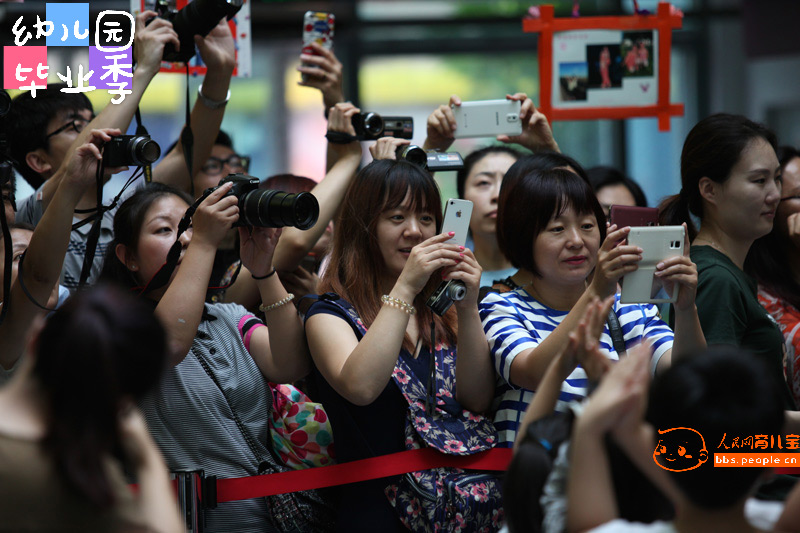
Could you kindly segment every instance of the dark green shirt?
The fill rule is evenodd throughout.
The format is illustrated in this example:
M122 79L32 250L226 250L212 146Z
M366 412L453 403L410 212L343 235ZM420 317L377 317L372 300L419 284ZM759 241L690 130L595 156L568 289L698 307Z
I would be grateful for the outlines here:
M791 393L784 376L784 338L776 322L757 301L757 281L740 269L724 254L709 246L691 246L691 260L697 265L699 277L696 300L700 322L708 345L734 345L750 351L767 364L769 370L778 385L786 408L792 410L796 409Z

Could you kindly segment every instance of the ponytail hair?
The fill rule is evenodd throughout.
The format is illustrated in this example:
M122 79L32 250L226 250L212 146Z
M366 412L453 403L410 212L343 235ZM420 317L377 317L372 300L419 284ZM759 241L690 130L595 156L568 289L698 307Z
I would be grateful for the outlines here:
M683 146L681 157L681 194L666 199L660 206L660 224L678 225L686 221L691 240L696 234L690 218L690 214L703 219L703 200L699 190L699 182L704 176L718 183L724 183L729 177L733 168L740 159L743 151L754 139L763 139L775 149L777 145L777 137L766 126L752 121L743 116L724 113L719 113L705 118L696 124L688 134Z
M118 421L123 399L137 400L156 384L165 366L166 356L166 337L162 327L146 303L111 286L99 286L74 295L49 318L38 338L33 373L42 386L49 414L43 448L55 461L59 475L77 492L99 509L108 508L114 504L114 495L104 464L114 452L121 449Z
M697 230L694 225L692 220L690 207L684 190L682 188L680 192L681 193L664 198L659 206L659 225L680 225L686 222L689 240L693 241L697 234Z

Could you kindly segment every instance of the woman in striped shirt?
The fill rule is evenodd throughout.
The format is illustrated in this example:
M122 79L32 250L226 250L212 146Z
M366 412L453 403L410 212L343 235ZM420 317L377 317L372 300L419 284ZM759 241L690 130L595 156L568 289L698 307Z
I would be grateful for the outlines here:
M498 241L502 250L519 271L512 279L521 288L502 294L490 293L479 305L484 331L489 341L492 359L500 378L495 419L500 445L513 446L521 419L549 364L566 344L568 335L577 325L587 305L595 298L604 299L616 293L617 283L624 274L636 270L642 250L623 242L631 228L606 227L604 212L589 185L573 172L564 169L540 170L530 164L529 158L521 158L507 173L499 198ZM669 293L676 282L680 287L675 313L677 335L662 321L653 305L621 304L617 294L613 306L626 348L646 339L653 347L653 371L669 366L673 347L681 354L705 345L694 302L698 271L687 255L667 260L657 266L656 275ZM557 409L564 410L571 401L582 399L587 393L589 378L580 366L565 374ZM607 323L600 339L601 348L611 360L619 359Z

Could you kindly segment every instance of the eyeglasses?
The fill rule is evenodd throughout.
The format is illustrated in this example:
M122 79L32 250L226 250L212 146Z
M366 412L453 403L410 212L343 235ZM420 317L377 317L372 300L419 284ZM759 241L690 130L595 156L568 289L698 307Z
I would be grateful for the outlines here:
M225 159L222 159L211 156L208 160L202 167L203 172L210 175L216 175L222 172L224 165L228 165L231 170L237 172L247 172L249 166L250 158L246 156L241 156L234 154Z
M86 126L91 121L83 118L76 118L49 134L45 136L45 141L48 141L50 138L71 128L77 133L81 133Z

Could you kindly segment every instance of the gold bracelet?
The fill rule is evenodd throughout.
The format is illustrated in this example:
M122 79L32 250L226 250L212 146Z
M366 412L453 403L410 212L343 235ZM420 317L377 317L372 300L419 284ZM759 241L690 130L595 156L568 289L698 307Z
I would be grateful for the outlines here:
M388 295L382 295L381 300L382 304L398 309L410 315L416 315L416 309L410 304L400 299L392 297Z
M294 299L295 295L289 292L288 296L272 304L265 306L263 304L259 305L259 310L263 313L273 310L282 306L290 302Z

